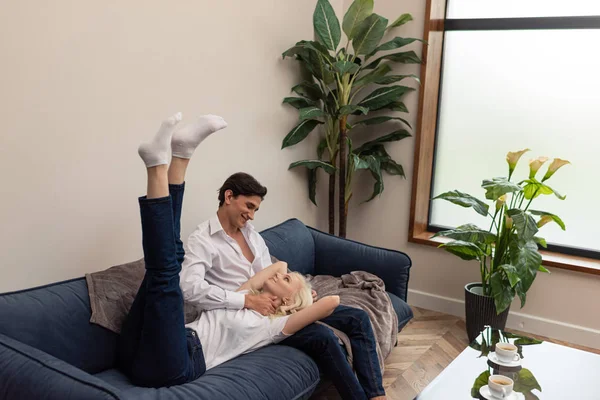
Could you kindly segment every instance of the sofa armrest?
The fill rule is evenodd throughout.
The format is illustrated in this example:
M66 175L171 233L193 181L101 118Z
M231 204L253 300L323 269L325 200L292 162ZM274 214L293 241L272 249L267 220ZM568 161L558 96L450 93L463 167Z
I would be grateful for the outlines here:
M105 382L77 368L42 351L0 334L0 398L8 400L34 399L63 400L72 399L101 400L119 400L118 390Z
M315 273L319 275L326 275L339 276L355 271L365 271L376 275L384 281L387 291L406 301L410 269L412 264L409 256L403 252L371 246L366 244L330 235L309 227L314 239L315 245Z

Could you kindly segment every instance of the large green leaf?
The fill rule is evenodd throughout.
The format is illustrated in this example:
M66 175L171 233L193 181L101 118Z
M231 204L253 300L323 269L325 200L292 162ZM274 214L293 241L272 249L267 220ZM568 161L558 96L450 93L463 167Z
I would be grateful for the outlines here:
M379 79L381 79L388 73L393 69L387 64L381 64L376 68L372 71L364 75L355 81L353 86L358 87L372 83Z
M384 108L394 111L396 111L408 113L409 111L406 106L403 102L397 101L398 102L394 102Z
M383 76L374 80L373 83L380 85L385 85L393 83L398 82L407 78L412 78L416 80L416 81L420 83L420 80L418 76L413 74L408 74L410 75L397 75ZM381 64L384 65L388 65L386 64Z
M481 187L486 189L486 199L495 201L504 194L516 192L519 192L523 189L519 185L514 183L503 177L498 177L491 180L483 180Z
M301 109L307 107L316 105L316 102L305 98L295 97L287 97L283 99L283 104L288 104L297 109Z
M305 166L308 170L308 180L309 198L313 204L317 205L316 200L316 193L317 171L318 168L322 168L326 172L330 174L334 173L336 169L329 163L319 160L301 160L303 161L298 161L291 164L288 169L291 169L300 166Z
M332 63L336 60L329 52L329 51L322 43L314 41L304 41L304 40L297 43L296 42L296 46L302 47L306 49L312 50L322 56L324 60L328 61Z
M314 205L317 206L316 197L316 190L318 175L318 171L315 167L315 169L309 169L308 172L308 182L309 198Z
M356 54L359 55L364 55L369 53L375 49L384 35L388 20L380 15L372 14L363 21L360 24L356 29L356 33L352 41L352 45Z
M544 248L547 248L547 243L545 239L540 237L534 236L533 240L538 244Z
M284 52L282 54L282 58L291 57L300 54L305 54L306 52L305 48L302 46L295 45Z
M512 265L508 264L504 264L497 267L497 268L504 271L507 278L512 288L513 287L520 281L520 279L516 267Z
M455 241L441 244L439 247L443 247L449 252L458 256L464 260L470 260L477 259L483 255L483 251L475 244L464 241L457 240Z
M284 139L282 145L282 149L296 144L305 139L308 135L318 125L323 123L317 120L305 120L301 122L288 133Z
M366 107L373 111L381 109L397 101L405 94L416 89L404 86L394 85L396 86L383 87L375 90L361 101L358 105Z
M483 216L487 216L488 214L489 205L478 199L468 194L456 190L443 193L433 198L434 199L443 199L466 208L473 207L476 212Z
M433 237L441 236L472 243L477 244L486 244L488 245L494 243L496 240L496 235L489 232L481 229L473 224L467 224L459 226L455 229L442 231L435 234Z
M403 129L401 129L388 134L371 141L365 143L361 146L355 150L355 153L359 154L370 149L379 144L387 142L398 141L411 136L409 132Z
M324 44L327 49L335 52L340 41L341 35L340 25L334 10L328 0L318 0L313 16L313 22L314 28L317 38L320 43Z
M508 216L512 218L517 231L518 239L523 243L527 242L533 239L538 230L536 222L530 214L522 210L518 209L511 209L507 211Z
M349 40L354 39L353 38L356 33L357 29L360 25L361 22L365 20L368 16L372 14L373 10L374 0L355 0L349 8L344 17L342 25L343 30L346 34Z
M329 163L321 160L302 160L289 164L288 170L299 166L303 166L309 169L322 168L326 173L331 174L337 171L335 167Z
M403 25L408 22L413 20L411 14L406 13L404 14L403 14L394 21L389 27L390 28L398 27L399 26Z
M490 376L490 372L486 370L486 371L482 372L476 379L471 390L471 394L472 398L480 399L480 394L479 392L482 386L488 385L489 378Z
M516 267L520 280L515 287L516 291L520 298L522 308L525 304L526 300L526 294L536 277L537 271L541 265L542 261L542 258L538 251L537 245L533 239L523 244L521 241L514 241L511 243L510 252L511 264Z
M368 169L369 167L369 163L370 162L366 161L366 157L359 157L356 153L352 153L353 162L353 166L354 170ZM370 157L374 157L372 156L367 156Z
M375 181L372 195L366 202L370 201L383 192L384 188L383 179L381 171L381 165L379 159L373 156L369 156L367 160L369 165L369 169Z
M317 149L317 153L318 159L321 159L325 149L327 148L327 139L324 137L319 144Z
M565 224L564 223L561 218L553 214L543 211L533 210L529 210L530 213L534 215L539 215L537 216L545 217L545 216L549 217L560 226L562 230L566 230Z
M353 114L358 115L362 114L365 115L369 112L369 108L356 105L347 105L340 108L338 114L340 116Z
M514 380L515 384L514 385L514 391L523 393L530 392L535 389L541 392L542 389L538 382L530 370L523 368L518 372L518 378Z
M292 91L303 97L307 98L314 101L318 100L322 98L322 93L321 89L317 84L305 81L293 87Z
M394 160L390 159L389 160L381 162L381 168L391 175L398 175L404 177L402 178L406 178L403 168L400 164L397 164Z
M409 122L406 120L402 118L397 117L381 116L377 116L379 117L374 117L355 122L353 126L355 127L359 125L363 125L367 126L379 124L389 121L397 120L402 122L408 126L408 127L412 128Z
M359 67L356 63L349 61L338 61L334 63L334 69L339 75L343 75L348 73L350 74L354 74L359 68Z
M414 51L408 51L406 52L402 52L390 54L383 56L382 59L405 64L420 64L421 60Z
M322 80L325 84L329 84L335 81L335 77L334 73L330 70L328 64L323 60L323 56L319 53L312 50L309 50L305 56L299 56L299 58L304 64L304 65L312 75L318 79Z
M370 63L363 68L366 69L372 69L377 67L382 61L387 60L394 62L406 64L420 64L422 61L417 55L414 51L409 51L405 52L401 52L386 55L375 60Z
M552 188L534 179L529 179L522 182L527 183L524 188L524 197L528 200L535 198L541 195L548 195L553 194L561 200L565 200L566 196L564 196L559 193Z
M422 41L421 39L409 38L395 37L395 38L381 45L376 48L365 57L368 58L380 51L384 51L396 49L403 47L416 41Z
M492 274L490 278L490 282L492 293L495 303L497 313L500 314L509 307L513 300L515 296L515 289L511 286L509 281L505 278L503 274L497 271Z
M299 118L301 121L306 120L314 119L320 117L327 116L327 114L322 110L318 107L314 106L308 106L310 107L303 108L299 110Z

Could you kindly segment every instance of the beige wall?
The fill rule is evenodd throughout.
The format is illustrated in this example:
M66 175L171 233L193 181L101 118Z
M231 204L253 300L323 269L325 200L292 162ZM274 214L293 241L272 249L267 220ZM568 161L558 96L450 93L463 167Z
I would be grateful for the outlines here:
M464 284L479 280L478 264L469 264L439 249L407 242L410 211L414 142L413 138L392 144L388 147L391 155L404 166L408 180L385 176L385 190L382 197L360 206L358 200L367 199L371 192L372 179L368 176L359 181L360 189L356 191L349 213L348 230L350 238L376 245L406 251L414 261L409 288L432 295L435 301L440 296L458 300L464 300ZM531 321L537 325L546 319L566 324L578 325L577 331L587 331L583 343L600 348L600 318L597 310L600 303L600 276L592 275L551 268L552 275L540 274L529 293L526 306L521 310L518 302L513 303L512 310L535 317L517 321L524 323L523 330L535 329L527 324ZM414 21L395 32L393 36L422 37L423 32L425 1L407 1L379 0L375 2L375 12L392 20L406 11L413 15ZM409 120L415 124L418 107L418 91L407 96L406 103L410 111ZM401 67L402 73L418 73L418 66ZM460 304L453 302L452 309L460 309ZM579 339L576 334L567 338L574 340ZM413 46L416 51L420 52L420 46ZM345 0L345 8L352 2Z
M294 216L314 226L319 211L308 201L305 171L287 171L289 163L314 155L314 143L280 150L282 139L294 125L298 114L280 103L299 79L295 61L281 59L281 53L300 39L311 39L314 2L269 0L217 2L204 0L175 2L118 1L88 2L61 0L49 3L27 0L2 3L0 17L0 52L3 56L0 77L0 165L1 175L0 292L71 278L141 257L138 196L145 191L145 170L136 152L138 143L154 133L162 119L179 110L187 120L204 113L222 114L230 128L207 140L196 154L189 171L183 230L186 239L193 228L217 209L216 190L229 174L242 170L255 175L270 191L255 224L260 230ZM332 2L339 9L343 0Z

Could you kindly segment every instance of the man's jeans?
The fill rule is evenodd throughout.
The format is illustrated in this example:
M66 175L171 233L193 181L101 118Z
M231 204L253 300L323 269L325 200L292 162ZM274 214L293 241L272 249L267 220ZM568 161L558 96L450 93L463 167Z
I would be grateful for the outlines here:
M143 197L139 199L142 227L143 245L146 273L132 306L122 328L118 346L118 359L120 367L137 386L160 387L182 384L196 379L206 371L202 347L195 331L185 328L183 296L179 284L179 275L184 256L183 246L180 237L180 221L184 189L184 184L179 185L169 185L170 196L161 198L149 199Z
M311 324L280 343L301 350L313 358L321 369L333 382L340 395L344 400L365 399L385 395L382 383L382 376L376 349L376 344L372 327L367 313L361 309L345 306L338 306L332 315L321 321L347 334L351 343L355 375L337 338L329 328L319 324Z

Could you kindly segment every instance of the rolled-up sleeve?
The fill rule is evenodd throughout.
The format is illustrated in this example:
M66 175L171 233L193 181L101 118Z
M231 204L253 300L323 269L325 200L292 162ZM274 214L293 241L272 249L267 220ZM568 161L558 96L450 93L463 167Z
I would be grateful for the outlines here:
M209 284L205 279L205 274L213 266L213 258L215 251L210 244L199 235L193 234L189 237L188 244L188 248L186 252L180 276L180 286L183 294L184 300L203 310L207 310L223 308L234 309L244 309L245 295L237 292L226 290L214 285Z

